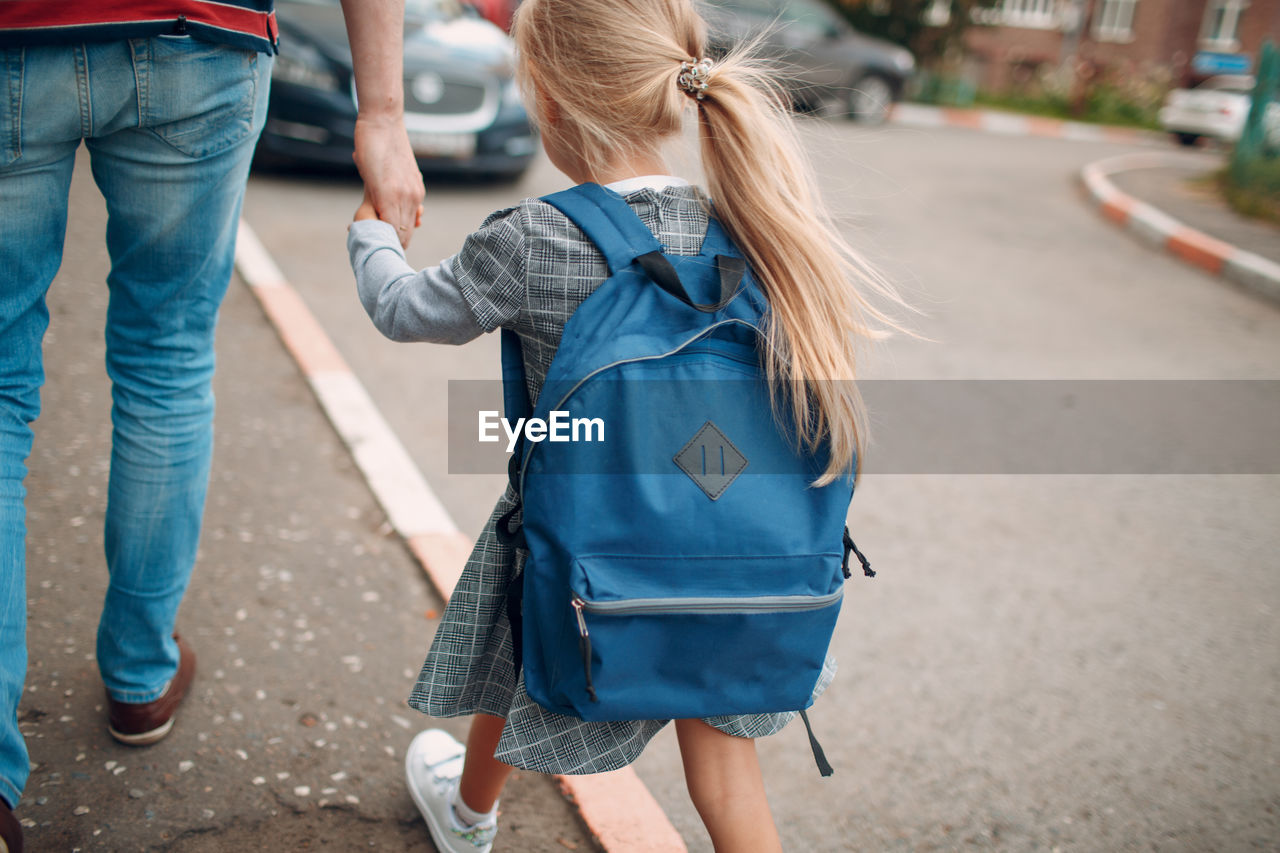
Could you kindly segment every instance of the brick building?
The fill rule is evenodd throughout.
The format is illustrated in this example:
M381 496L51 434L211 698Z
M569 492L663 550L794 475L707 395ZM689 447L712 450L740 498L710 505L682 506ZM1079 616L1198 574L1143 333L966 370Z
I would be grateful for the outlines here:
M982 88L1000 91L1017 87L1047 69L1060 68L1069 57L1078 57L1109 73L1159 74L1176 84L1190 83L1215 73L1255 71L1262 43L1268 38L1280 44L1280 0L1003 0L993 8L978 10L964 38L970 50L974 81ZM936 0L926 15L926 21L943 24L950 13L950 0Z

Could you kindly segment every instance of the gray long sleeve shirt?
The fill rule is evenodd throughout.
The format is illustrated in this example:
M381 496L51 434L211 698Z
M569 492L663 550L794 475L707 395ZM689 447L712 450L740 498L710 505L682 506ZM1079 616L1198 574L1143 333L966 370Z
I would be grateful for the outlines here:
M407 263L393 226L379 220L361 220L351 224L348 234L347 244L361 302L378 330L393 341L463 344L484 333L461 289L453 271L454 258L445 259L440 265L416 271Z

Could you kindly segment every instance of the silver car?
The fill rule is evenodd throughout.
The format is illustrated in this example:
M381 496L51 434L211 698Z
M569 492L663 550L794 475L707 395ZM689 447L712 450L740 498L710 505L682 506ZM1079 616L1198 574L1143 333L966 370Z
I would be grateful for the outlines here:
M1239 140L1252 106L1255 78L1245 75L1222 75L1209 78L1191 89L1179 89L1169 92L1159 114L1160 125L1184 145L1195 145L1202 136L1233 143ZM1269 146L1280 148L1280 104L1272 100L1264 114L1263 125Z
M528 167L539 145L513 79L514 51L509 36L456 0L408 0L405 5L404 60L405 125L420 167L433 174L459 174L506 181L517 180ZM258 165L303 163L352 169L356 107L351 53L339 0L280 0L276 4L281 46L273 68L268 119L257 150Z
M798 108L827 111L831 106L857 120L873 124L884 121L916 69L915 59L909 51L897 45L859 33L828 6L817 0L701 0L700 10L711 26L713 49L721 51L738 42L765 32L763 47L765 54L783 64L784 79Z

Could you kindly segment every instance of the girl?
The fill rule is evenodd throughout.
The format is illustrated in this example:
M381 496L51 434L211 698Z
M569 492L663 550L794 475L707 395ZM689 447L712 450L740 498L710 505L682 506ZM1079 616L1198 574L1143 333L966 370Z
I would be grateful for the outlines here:
M785 101L741 51L715 63L707 60L706 26L688 0L524 0L513 23L523 89L531 103L551 162L575 182L598 182L622 196L671 254L697 254L708 225L709 198L667 170L659 148L679 135L685 115L697 114L703 164L716 215L745 254L770 303L768 375L786 394L804 442L829 443L831 463L822 480L829 481L853 466L862 435L860 402L852 382L826 381L854 377L855 345L874 336L867 322L897 328L859 296L854 281L895 297L870 274L822 216L808 166L798 151ZM474 715L466 748L438 729L417 736L406 755L410 788L441 851L488 851L495 834L498 797L513 766L549 773L589 773L613 770L632 762L667 720L589 723L551 713L532 703L515 668L505 604L519 556L497 539L494 523L514 505L509 488L486 525L449 604L409 704L432 716ZM536 399L569 315L608 276L604 259L576 226L548 204L533 199L491 215L455 256L417 274L406 265L392 226L381 223L366 196L349 231L349 247L362 301L378 328L391 339L460 343L503 326L521 337L531 400ZM718 851L778 851L781 847L765 796L753 738L779 731L794 713L675 721L689 792ZM814 692L825 690L835 670L829 660Z

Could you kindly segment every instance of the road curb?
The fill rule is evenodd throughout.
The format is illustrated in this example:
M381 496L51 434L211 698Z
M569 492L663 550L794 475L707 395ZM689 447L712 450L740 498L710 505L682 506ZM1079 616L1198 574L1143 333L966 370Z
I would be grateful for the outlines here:
M1221 277L1276 302L1280 302L1280 265L1190 227L1159 209L1119 190L1109 177L1120 172L1202 161L1171 152L1144 152L1113 157L1089 164L1081 171L1081 181L1089 200L1106 219L1130 232L1143 241L1215 276Z
M353 457L392 526L403 539L441 598L447 602L474 544L457 527L338 350L247 223L241 219L237 237L236 266L314 392L324 412ZM573 802L580 816L605 852L688 853L683 839L631 767L609 773L555 777L563 793Z
M894 104L890 117L892 123L913 127L928 128L948 127L969 129L1001 135L1052 138L1094 142L1109 142L1127 144L1167 144L1166 135L1152 131L1071 121L992 110L949 108L910 103Z

